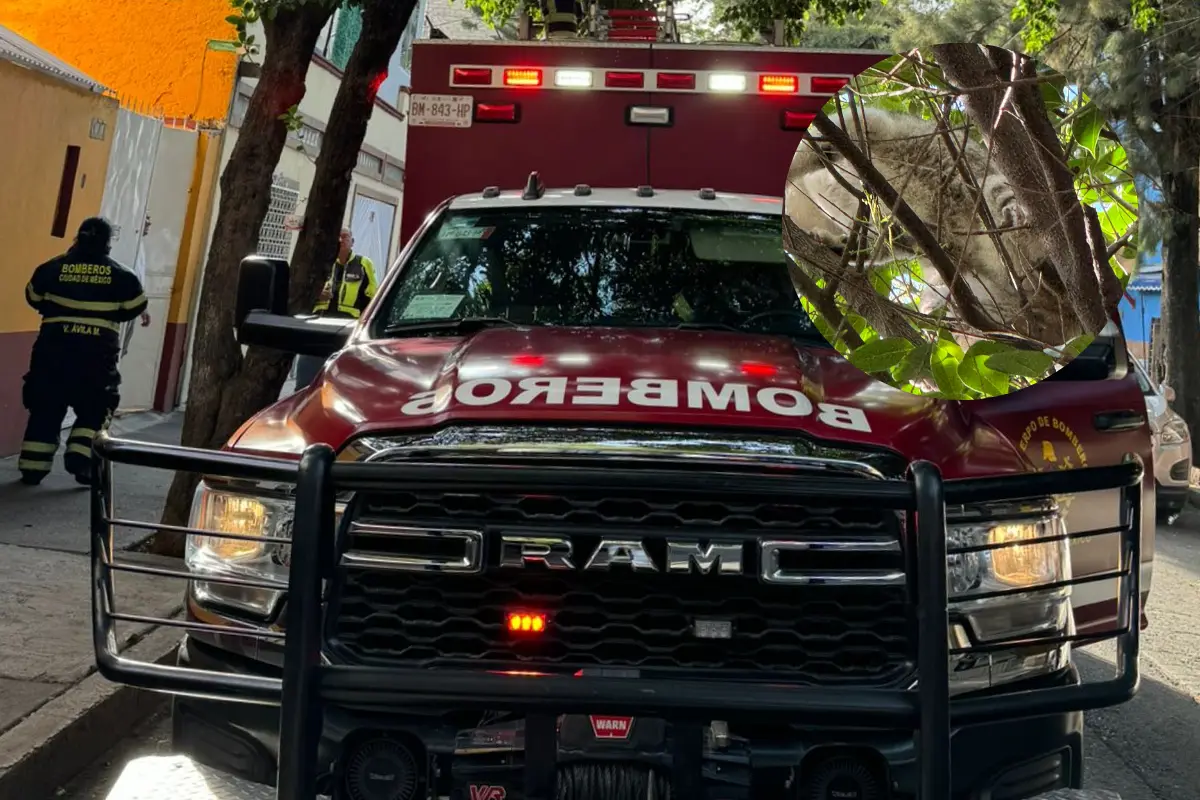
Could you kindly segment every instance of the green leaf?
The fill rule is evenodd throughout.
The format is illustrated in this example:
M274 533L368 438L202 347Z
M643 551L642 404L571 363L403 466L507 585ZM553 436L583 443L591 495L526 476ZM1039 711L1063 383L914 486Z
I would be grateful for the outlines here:
M1074 358L1079 355L1093 342L1095 337L1092 335L1083 335L1071 340L1063 349L1064 355L1069 358Z
M1072 125L1073 136L1076 142L1091 155L1095 155L1097 146L1105 121L1104 116L1096 106L1091 105L1080 112L1075 118Z
M910 350L892 370L892 377L895 382L902 384L915 380L929 373L929 364L933 349L932 344L923 344Z
M914 347L913 343L904 338L875 339L856 349L849 357L850 363L867 373L876 373L885 372L902 361L906 354Z
M848 324L858 335L865 342L878 339L878 335L867 320L859 315L852 312L845 312L844 317Z
M1055 364L1053 357L1039 351L1021 351L1013 350L1009 352L1004 352L989 356L985 360L986 366L996 371L1007 375L1025 377L1035 379L1041 379Z
M943 395L949 398L961 398L964 394L964 385L959 375L959 366L963 356L963 352L961 348L955 341L939 340L930 362L934 381Z
M1051 79L1039 83L1039 87L1042 98L1048 109L1057 109L1064 105L1064 101L1062 93L1062 87L1065 81L1064 79L1055 80Z
M244 18L240 15L230 15L225 18L225 21L236 27L236 26L240 26L244 23Z
M1010 388L1010 383L1006 375L987 366L985 360L990 356L1006 352L1012 352L1013 348L1005 343L985 340L973 343L964 356L958 372L960 378L966 386L986 397L996 396L1007 394Z

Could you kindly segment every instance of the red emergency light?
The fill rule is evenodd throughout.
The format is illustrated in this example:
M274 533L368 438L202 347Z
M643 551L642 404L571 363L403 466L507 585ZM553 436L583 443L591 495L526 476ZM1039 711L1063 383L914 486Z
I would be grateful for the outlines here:
M661 72L657 74L656 82L657 88L663 90L686 91L694 90L696 87L696 77L694 73L671 72Z
M744 362L741 367L743 374L752 377L758 377L762 378L773 377L777 372L777 368L773 365L755 362Z
M761 74L759 78L759 92L766 94L796 94L799 89L799 77L794 75Z
M491 67L454 67L452 70L452 85L466 85L487 86L491 85L493 78L493 73Z
M834 76L813 76L810 82L811 88L811 92L815 94L835 94L840 91L848 84L850 79L848 77Z
M503 84L508 87L520 87L534 88L542 86L542 70L533 68L506 68L503 73Z
M506 104L480 103L475 106L475 122L515 123L519 121L519 107L515 104L510 103Z
M815 112L785 110L782 114L781 127L785 130L794 130L805 131L809 128L816 116Z
M640 72L620 71L610 71L605 73L605 86L609 88L640 89L644 87L645 79L644 74Z
M545 361L544 356L529 354L521 354L513 357L511 362L513 366L522 367L542 367Z
M550 68L551 76L544 67L458 64L450 67L450 87L481 87L580 91L624 91L637 92L649 89L670 92L733 94L745 93L772 96L791 95L825 97L837 93L849 83L850 76L742 71L700 71L637 69L620 69L604 70L589 66L571 66Z
M525 634L539 634L545 631L547 619L545 614L525 611L516 611L507 613L506 622L506 627L510 633Z

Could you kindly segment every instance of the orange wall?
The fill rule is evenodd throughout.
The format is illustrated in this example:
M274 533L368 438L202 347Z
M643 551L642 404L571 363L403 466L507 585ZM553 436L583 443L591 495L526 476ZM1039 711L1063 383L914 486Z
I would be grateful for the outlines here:
M224 18L232 13L228 0L0 0L0 23L115 91L126 105L150 109L159 107L163 116L218 120L226 118L236 62L234 54L207 50L208 40L230 40L235 36L233 27Z

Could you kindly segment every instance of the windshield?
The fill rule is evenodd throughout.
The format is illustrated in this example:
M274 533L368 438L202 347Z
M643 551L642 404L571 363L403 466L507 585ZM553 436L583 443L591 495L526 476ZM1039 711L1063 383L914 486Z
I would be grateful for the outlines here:
M490 318L531 325L645 327L728 327L747 333L793 336L824 342L798 302L781 242L781 216L620 207L586 206L448 213L423 239L376 316L374 335L404 335L404 326L441 320Z

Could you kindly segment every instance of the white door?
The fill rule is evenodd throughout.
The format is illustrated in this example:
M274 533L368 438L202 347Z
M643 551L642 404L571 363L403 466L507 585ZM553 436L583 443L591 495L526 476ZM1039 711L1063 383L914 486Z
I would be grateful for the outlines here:
M396 205L371 198L360 194L355 194L350 227L354 238L354 251L369 258L375 266L377 280L381 280L390 266L390 252L393 229L397 209Z
M194 176L197 142L197 133L182 129L169 128L163 130L156 154L147 207L150 224L149 232L141 240L142 277L151 321L149 327L141 327L140 321L135 321L126 352L120 361L122 410L145 410L153 407L171 294L184 231L187 225L188 200Z
M163 135L163 120L123 108L119 110L101 204L101 213L115 226L111 257L131 269L135 269L145 285L145 255L142 235L147 214L151 212L150 199L155 168ZM120 364L123 380L121 409L129 408L128 395L132 385L134 407L148 407L150 403L146 396L154 391L145 385L148 381L127 378L131 366L123 357ZM73 413L64 421L66 425L73 424Z

